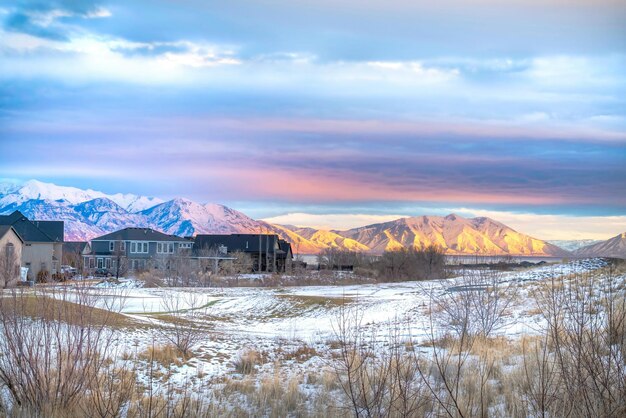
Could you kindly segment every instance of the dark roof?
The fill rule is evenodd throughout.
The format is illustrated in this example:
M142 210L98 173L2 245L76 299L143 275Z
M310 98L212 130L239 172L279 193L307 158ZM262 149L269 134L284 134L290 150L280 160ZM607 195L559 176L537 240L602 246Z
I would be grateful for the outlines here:
M64 221L41 221L35 220L31 222L36 225L35 226L55 241L62 242L64 241Z
M13 227L24 242L56 242L57 240L47 234L44 230L48 230L49 232L57 230L58 226L54 226L50 227L50 225L44 226L42 230L18 211L16 211L9 215L0 216L0 225L9 225ZM57 222L57 221L39 221L40 223ZM59 221L61 225L61 230L62 232L63 221Z
M169 235L149 228L140 228L130 227L132 228L127 228L117 231L92 239L92 241L176 241L185 242L188 241L184 238L173 235Z
M4 215L0 216L0 224L3 225L10 225L14 223L16 221L24 217L26 217L19 211L17 210L12 213L8 215Z
M292 253L291 244L285 240L279 239L278 244L279 242L279 247L283 254L284 258L286 258L290 255L292 258Z
M196 236L194 243L194 250L208 249L215 248L221 245L226 246L228 252L243 251L241 252L255 253L259 253L259 244L261 247L261 251L265 251L267 244L269 247L269 252L273 253L273 244L279 237L274 234L239 234L221 235L217 234L213 235L203 235L201 234Z
M88 244L88 242L76 241L72 242L64 242L63 245L63 253L73 253L78 254L82 253L85 248Z
M21 241L23 242L23 240L19 235L14 229L11 225L0 225L0 238L4 237L6 233L10 232L9 231L13 230L20 240Z

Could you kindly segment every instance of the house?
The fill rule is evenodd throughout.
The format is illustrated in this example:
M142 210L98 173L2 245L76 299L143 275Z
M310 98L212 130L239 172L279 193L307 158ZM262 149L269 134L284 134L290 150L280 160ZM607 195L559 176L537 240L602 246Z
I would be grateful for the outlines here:
M222 235L216 234L206 235L200 234L195 237L194 246L194 255L198 256L205 252L213 250L220 252L230 254L237 252L242 252L249 255L253 262L253 266L252 270L256 272L284 272L287 266L287 261L291 262L292 255L291 250L291 245L285 241L279 239L277 234L238 234Z
M117 272L121 269L136 270L143 270L153 268L165 267L171 257L183 254L190 254L194 243L182 237L170 235L148 228L131 227L104 235L91 240L91 252L85 256L85 265L90 269L105 269L111 272Z
M86 266L84 262L85 258L92 252L90 243L85 241L69 241L63 243L63 266L69 266L78 270L78 271L82 271Z
M285 240L279 239L279 248L280 250L278 256L277 265L278 271L283 272L291 271L293 266L293 254L291 246L289 242Z
M15 285L19 279L23 242L22 238L20 237L12 226L6 225L0 225L0 288L10 287Z
M38 279L43 280L60 273L60 264L62 257L64 230L64 225L63 221L32 221L27 218L18 210L9 215L0 216L0 225L8 226L12 226L23 241L21 256L21 266L28 268L27 278L30 280Z

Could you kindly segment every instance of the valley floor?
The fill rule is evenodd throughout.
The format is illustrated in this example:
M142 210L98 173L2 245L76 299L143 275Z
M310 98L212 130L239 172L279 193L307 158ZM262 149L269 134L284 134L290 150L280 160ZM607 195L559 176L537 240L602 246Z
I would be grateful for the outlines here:
M315 410L314 401L340 406L345 393L337 386L335 360L341 356L341 330L348 316L353 319L352 325L357 328L361 339L374 347L385 347L393 341L402 341L413 351L428 353L432 350L433 335L443 336L452 330L450 322L433 319L433 312L444 309L440 303L451 294L481 291L481 283L466 281L465 277L484 277L480 271L459 271L459 277L441 280L377 284L272 288L144 288L134 279L123 280L118 286L90 286L87 294L97 297L99 308L119 312L125 319L119 325L115 343L108 354L122 363L131 359L146 359L146 352L156 352L172 345L173 337L191 337L189 354L184 358L171 354L148 357L152 362L149 375L140 376L146 386L158 391L185 391L190 389L217 400L225 411L246 410L253 415L254 405L242 399L269 384L276 386L275 390L287 390L286 386L294 385L300 408ZM536 267L531 269L495 273L489 277L512 296L503 309L501 321L494 327L491 337L515 341L539 335L546 326L546 320L537 307L534 293L556 277L590 275L607 268L607 260L587 259ZM326 388L329 398L322 400L317 395L322 387ZM626 274L621 273L617 281L626 282ZM600 278L594 286L601 288L605 285Z

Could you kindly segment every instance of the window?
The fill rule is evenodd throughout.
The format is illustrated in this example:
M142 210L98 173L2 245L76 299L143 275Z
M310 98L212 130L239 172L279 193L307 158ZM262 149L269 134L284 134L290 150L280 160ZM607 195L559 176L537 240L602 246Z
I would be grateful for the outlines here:
M169 243L168 246L168 251L169 253L173 253L174 251L174 245L173 243Z
M126 250L126 243L125 241L121 241L120 244L120 250L123 252L127 251Z
M89 268L92 268L92 270L95 266L95 258L90 258L89 261Z
M162 249L162 243L158 242L160 243L157 243L157 253L161 253L163 252Z
M108 269L112 268L111 267L111 260L110 258L106 258L105 263L105 267Z
M98 269L102 269L104 266L103 261L104 263L103 258L98 258L97 261L97 267Z
M114 245L115 247L114 243L115 245L114 241L110 241L109 244L109 251L112 252L114 251Z
M6 246L6 254L8 261L9 259L10 261L14 254L14 244L12 243L7 243Z
M149 246L149 242L131 242L131 253L148 253Z

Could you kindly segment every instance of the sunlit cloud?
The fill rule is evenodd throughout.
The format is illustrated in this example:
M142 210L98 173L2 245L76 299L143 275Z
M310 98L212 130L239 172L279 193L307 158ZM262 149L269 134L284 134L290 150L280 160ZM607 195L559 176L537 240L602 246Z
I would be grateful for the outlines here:
M626 40L626 3L617 0L475 1L407 2L403 0L266 2L233 0L217 7L159 2L30 0L0 7L0 177L87 183L92 188L167 196L184 195L200 201L236 201L251 207L264 207L259 202L290 206L281 219L336 226L413 214L405 205L442 212L446 208L480 208L510 221L519 214L524 232L536 221L545 237L556 236L562 224L592 239L595 232L580 230L574 221L582 215L617 215L616 226L626 211ZM607 220L588 218L601 234L608 232ZM322 206L314 215L331 214L327 221L306 214L314 203ZM558 213L553 227L550 219L534 213ZM112 190L112 182L128 189Z

